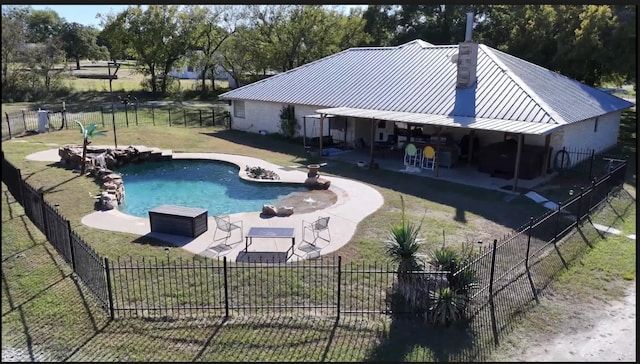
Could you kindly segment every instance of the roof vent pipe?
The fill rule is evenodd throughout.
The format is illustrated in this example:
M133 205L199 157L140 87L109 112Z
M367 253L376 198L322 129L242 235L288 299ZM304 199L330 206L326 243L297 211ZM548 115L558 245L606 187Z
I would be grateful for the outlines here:
M467 15L466 29L465 36L465 42L471 42L472 40L472 34L474 17L474 13L472 12L468 12Z

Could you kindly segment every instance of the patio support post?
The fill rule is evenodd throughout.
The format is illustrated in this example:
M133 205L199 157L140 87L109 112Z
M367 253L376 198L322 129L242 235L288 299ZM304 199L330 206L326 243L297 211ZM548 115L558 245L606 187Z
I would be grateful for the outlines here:
M371 124L370 122L371 127L371 131L370 136L371 134L370 147L370 167L373 166L374 160L374 149L375 129L375 120L373 119L371 119Z
M348 118L346 117L344 117L344 123L345 121L344 129L344 133L343 148L341 149L346 149L347 141L347 134Z
M434 173L435 171L435 175L436 179L438 177L439 169L439 164L438 160L440 157L440 137L443 130L443 127L439 127L436 135L437 137L436 151L436 155L435 168Z
M519 173L519 170L521 155L523 140L523 134L519 133L521 134L518 134L517 143L517 149L515 165L514 170L514 177L512 191L516 191Z
M473 147L475 134L475 130L472 129L469 134L470 138L469 139L467 159L467 164L470 166L472 162L473 154Z
M320 125L319 136L319 157L322 158L323 154L323 137L324 133L323 130L325 114L320 114L320 120L319 127Z
M306 116L303 116L303 146L306 147Z
M545 137L544 153L544 157L543 161L542 166L541 176L546 176L546 171L547 173L548 168L550 153L550 140L551 134L547 134Z

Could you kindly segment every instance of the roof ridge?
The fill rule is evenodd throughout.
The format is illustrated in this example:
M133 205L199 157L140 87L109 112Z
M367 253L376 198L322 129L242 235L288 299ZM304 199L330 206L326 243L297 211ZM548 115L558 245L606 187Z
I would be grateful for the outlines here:
M501 69L505 72L507 76L513 80L516 84L519 87L536 102L541 109L554 121L559 124L567 124L566 120L553 110L553 108L549 105L520 78L496 56L493 52L496 51L503 53L505 53L483 44L479 44L480 47L488 57L490 59Z

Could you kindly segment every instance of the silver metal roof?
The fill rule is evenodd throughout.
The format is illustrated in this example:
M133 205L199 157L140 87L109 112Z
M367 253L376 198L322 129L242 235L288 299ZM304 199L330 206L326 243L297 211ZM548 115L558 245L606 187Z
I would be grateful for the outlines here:
M556 124L544 123L537 123L499 119L480 118L426 114L419 113L397 112L378 110L349 108L343 107L337 108L319 109L315 111L321 114L328 114L378 120L385 120L409 123L474 129L538 135L545 135L562 126Z
M381 47L351 48L271 77L222 94L220 98L232 100L251 100L314 106L320 108L344 108L456 117L468 117L476 119L504 120L559 125L582 120L631 107L631 103L484 45L479 45L477 65L477 82L474 88L456 89L456 64L451 62L451 56L458 52L458 45L434 46L419 39L396 47Z

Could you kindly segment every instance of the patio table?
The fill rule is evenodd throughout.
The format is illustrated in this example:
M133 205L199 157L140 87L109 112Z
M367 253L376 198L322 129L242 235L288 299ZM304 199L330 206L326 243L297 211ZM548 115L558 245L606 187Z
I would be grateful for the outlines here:
M252 244L254 238L290 238L292 243L291 248L292 253L295 246L295 235L294 228L272 227L251 227L248 232L245 236L245 252L249 251L248 250L248 246Z

